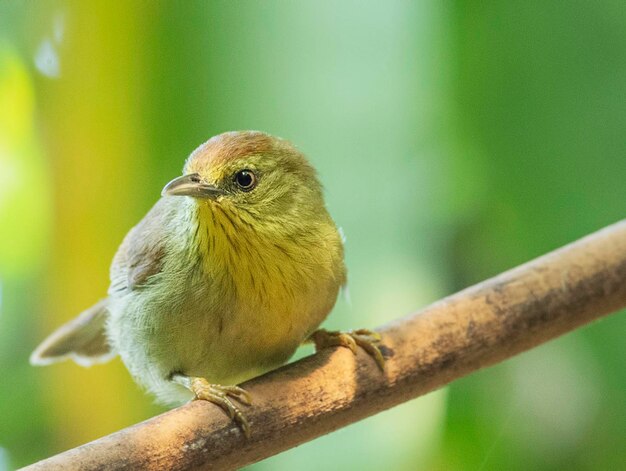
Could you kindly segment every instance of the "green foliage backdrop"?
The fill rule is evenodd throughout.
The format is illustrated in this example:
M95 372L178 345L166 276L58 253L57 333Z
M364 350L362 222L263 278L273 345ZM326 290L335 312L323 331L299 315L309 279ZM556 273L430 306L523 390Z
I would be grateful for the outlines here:
M621 1L480 3L460 1L317 2L133 1L127 2L0 2L0 372L0 470L21 466L144 419L162 411L135 386L119 361L85 370L68 363L37 370L28 365L28 354L45 334L105 294L109 261L125 233L157 199L162 185L179 173L186 155L209 136L230 129L261 129L297 142L321 173L330 211L345 231L352 303L340 302L326 324L331 327L372 327L412 311L440 297L578 238L626 215L626 10ZM626 317L614 316L498 366L459 381L442 390L255 465L252 469L397 469L480 470L625 469Z

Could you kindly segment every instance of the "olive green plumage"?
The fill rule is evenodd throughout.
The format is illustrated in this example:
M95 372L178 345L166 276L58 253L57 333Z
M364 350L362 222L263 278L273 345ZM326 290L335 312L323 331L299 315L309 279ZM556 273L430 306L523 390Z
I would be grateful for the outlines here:
M109 358L115 353L119 354L134 378L164 402L177 403L192 398L191 391L170 379L176 374L205 378L211 383L236 384L284 363L329 313L346 278L341 238L325 207L321 187L314 170L300 152L288 142L260 132L247 131L226 133L214 137L194 151L185 164L184 175L164 188L164 195L124 240L113 260L108 297L78 318L59 329L39 347L32 357L33 363L45 363L70 356L83 364Z

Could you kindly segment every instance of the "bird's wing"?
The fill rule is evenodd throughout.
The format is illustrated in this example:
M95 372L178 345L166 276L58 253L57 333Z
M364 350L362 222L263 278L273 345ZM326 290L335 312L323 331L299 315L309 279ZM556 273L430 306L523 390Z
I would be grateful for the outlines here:
M89 366L95 363L101 363L109 360L115 356L107 340L105 326L108 315L107 305L109 298L105 298L56 330L40 344L30 357L31 365L44 365L70 358L82 366Z
M162 198L135 228L128 233L115 256L111 268L111 285L109 289L110 297L100 301L90 308L52 333L31 355L31 364L43 365L70 358L80 365L86 366L110 360L116 354L110 347L106 334L106 323L109 316L108 306L111 302L111 297L117 297L141 287L154 275L161 271L165 243L162 226L176 208Z
M119 296L144 286L150 277L161 272L163 265L163 260L165 252L165 242L163 226L166 221L171 215L171 203L168 198L159 200L143 219L127 234L113 260L111 268L111 284L109 290L110 296Z

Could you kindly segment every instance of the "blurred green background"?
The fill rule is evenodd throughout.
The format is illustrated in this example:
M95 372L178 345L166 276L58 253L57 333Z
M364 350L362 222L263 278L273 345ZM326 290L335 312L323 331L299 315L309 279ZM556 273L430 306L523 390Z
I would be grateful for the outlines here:
M28 366L28 354L49 331L102 297L108 285L108 264L124 235L155 202L164 183L179 174L186 155L210 136L231 129L260 129L292 140L305 151L322 175L330 211L346 234L352 306L340 301L326 325L338 328L376 326L625 217L626 211L626 11L622 0L593 2L341 1L250 1L129 2L6 1L0 3L0 373L0 469L13 469L117 430L163 411L136 387L119 361L85 370L69 362L41 369ZM255 465L253 470L373 469L491 470L626 469L626 317L623 312L441 390Z

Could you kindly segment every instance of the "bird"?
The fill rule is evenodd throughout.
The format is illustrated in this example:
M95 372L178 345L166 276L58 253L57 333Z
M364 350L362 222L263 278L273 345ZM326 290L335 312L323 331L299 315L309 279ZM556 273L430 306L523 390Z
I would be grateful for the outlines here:
M289 141L258 131L231 131L214 136L191 153L184 164L183 174L166 184L159 199L140 222L126 235L113 259L107 296L52 333L31 354L32 365L45 365L68 358L85 367L119 356L135 381L165 405L176 406L191 400L205 400L220 406L249 438L251 428L241 408L252 404L252 396L238 384L285 364L302 343L314 343L317 349L341 345L355 352L360 346L384 369L379 335L372 330L330 331L318 328L335 305L338 294L347 280L342 236L327 210L317 173L302 152Z

